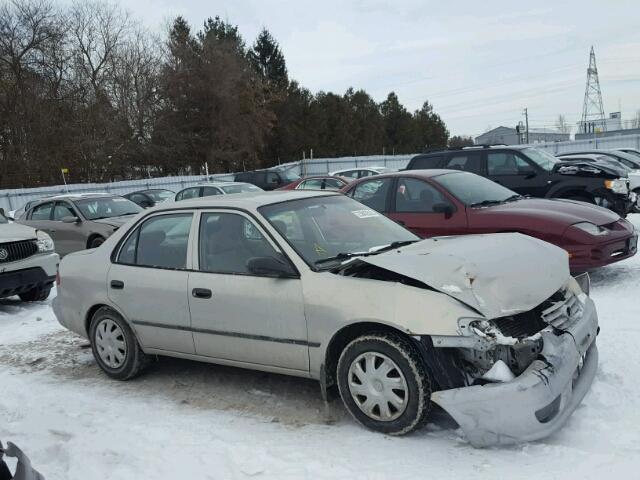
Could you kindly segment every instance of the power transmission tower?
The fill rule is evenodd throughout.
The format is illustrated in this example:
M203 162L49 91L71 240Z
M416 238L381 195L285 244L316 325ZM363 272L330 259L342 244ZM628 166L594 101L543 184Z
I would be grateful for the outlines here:
M593 46L591 46L589 65L587 72L587 78L581 124L581 128L584 133L592 131L595 132L598 127L603 131L606 131L606 124L601 92L598 76L595 54Z

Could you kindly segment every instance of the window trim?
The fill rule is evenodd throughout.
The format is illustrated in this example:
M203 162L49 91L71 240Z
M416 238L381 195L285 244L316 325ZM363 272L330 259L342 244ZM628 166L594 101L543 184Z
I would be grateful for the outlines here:
M47 219L36 219L32 221L52 221L53 217L53 213L55 206L56 201L54 200L48 200L50 201L45 201L41 203L39 203L31 207L29 211L28 218L28 220L32 220L32 216L35 209L39 207L47 204L51 204L52 205L51 209L49 213L49 218Z
M530 161L526 156L522 154L518 151L506 150L500 150L496 151L486 152L485 158L486 170L486 178L497 177L525 177L526 175L522 173L497 174L493 174L489 172L489 155L494 154L511 154L515 157L523 161L537 173L540 173L541 169L543 171L535 162Z
M288 277L281 277L281 279L300 279L300 275L299 271L284 250L264 228L264 226L254 220L251 215L246 212L239 209L238 212L229 212L223 207L214 208L208 207L197 212L197 230L194 236L191 262L193 270L191 271L203 274L243 276L275 279L276 277L251 273L233 272L204 271L200 269L200 242L203 216L207 214L225 214L238 215L252 223L274 250L282 255L291 268L294 273Z
M193 231L194 220L196 212L192 210L185 209L177 212L172 210L159 212L145 216L135 223L118 242L110 257L111 263L114 264L132 267L153 269L183 272L195 271L191 268L189 268L191 256L190 254L191 242L191 238ZM185 264L185 268L175 268L158 266L142 265L135 263L120 262L119 259L122 252L122 249L127 242L135 233L136 237L136 249L133 262L137 262L138 252L138 245L141 228L146 222L158 217L168 215L186 215L191 213L192 220L187 241L187 251Z
M436 212L414 211L408 212L402 211L398 211L396 207L396 193L401 180L406 179L411 179L425 183L434 189L442 195L451 207L453 207L453 215L458 211L457 203L452 199L453 195L435 182L431 182L423 178L409 175L406 176L399 176L395 177L395 181L393 187L390 209L389 213L404 215L416 214L423 215L442 215L442 213Z
M184 207L176 206L176 207L158 212L150 212L138 219L117 242L112 251L110 257L111 264L115 264L143 268L163 269L164 270L185 272L206 273L193 268L193 262L191 262L191 268L179 269L181 270L158 267L152 267L137 265L126 264L117 262L122 247L132 233L146 220L154 216L178 212L191 213L198 219L198 222L192 222L192 230L190 231L189 248L192 248L194 233L194 225L199 224L199 217L201 212L215 210L241 212L254 221L268 236L273 244L275 244L292 267L298 278L301 277L300 270L290 256L280 244L271 232L265 227L263 222L251 211L237 207L226 206L218 207ZM283 238L285 242L299 258L298 252L291 247L287 241ZM193 252L188 253L188 260L192 260ZM306 265L304 259L300 257L300 261ZM267 205L273 205L285 202L277 202Z

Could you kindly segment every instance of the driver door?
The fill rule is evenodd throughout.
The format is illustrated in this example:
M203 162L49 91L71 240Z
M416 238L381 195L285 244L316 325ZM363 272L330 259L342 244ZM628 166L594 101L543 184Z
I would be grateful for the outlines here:
M279 248L261 228L252 219L237 211L213 210L199 213L197 244L192 250L194 271L190 273L188 282L189 304L196 354L236 362L283 368L303 372L309 371L307 330L301 282L300 278L276 278L250 273L246 265L249 258L271 256L288 261Z
M53 212L52 225L56 233L55 241L56 251L62 256L80 249L84 248L87 242L81 221L69 223L62 222L64 218L73 217L80 219L80 215L75 210L68 202L60 201L56 201Z

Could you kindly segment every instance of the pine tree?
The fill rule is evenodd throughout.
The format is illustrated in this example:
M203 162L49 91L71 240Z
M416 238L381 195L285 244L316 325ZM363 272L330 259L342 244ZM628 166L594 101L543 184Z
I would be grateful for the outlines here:
M261 77L269 83L280 88L285 88L288 83L288 77L285 59L277 41L276 41L265 27L260 33L252 47L248 53L249 60Z

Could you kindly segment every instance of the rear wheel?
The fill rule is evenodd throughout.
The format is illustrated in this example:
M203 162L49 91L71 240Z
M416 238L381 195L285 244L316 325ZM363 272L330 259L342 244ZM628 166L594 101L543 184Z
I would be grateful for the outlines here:
M40 288L35 288L19 295L19 298L23 301L28 302L39 301L43 301L47 299L50 295L51 287L38 287Z
M87 248L96 248L103 244L105 240L103 237L94 237L89 243L89 247Z
M431 383L420 356L409 341L398 335L387 333L373 333L355 339L345 347L338 361L337 374L339 390L346 408L358 422L373 430L392 435L400 435L408 433L421 427L426 422L431 405Z
M146 365L147 357L141 349L132 330L120 315L109 307L103 307L96 312L91 321L89 334L93 354L96 361L100 367L109 377L120 380L127 380L138 375Z

